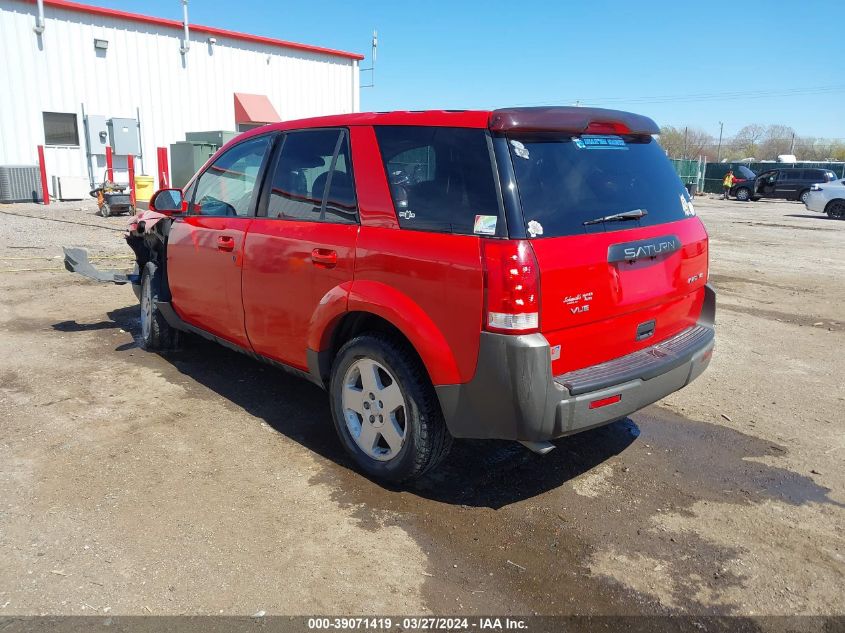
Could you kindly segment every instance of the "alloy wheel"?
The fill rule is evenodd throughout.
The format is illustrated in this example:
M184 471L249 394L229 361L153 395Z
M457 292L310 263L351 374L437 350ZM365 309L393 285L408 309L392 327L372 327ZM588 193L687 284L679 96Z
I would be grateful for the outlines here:
M392 374L381 364L369 358L360 358L351 364L347 370L343 380L342 403L343 416L349 433L357 445L368 457L380 461L388 461L397 456L405 442L407 430L406 421L408 417L407 406L398 383Z

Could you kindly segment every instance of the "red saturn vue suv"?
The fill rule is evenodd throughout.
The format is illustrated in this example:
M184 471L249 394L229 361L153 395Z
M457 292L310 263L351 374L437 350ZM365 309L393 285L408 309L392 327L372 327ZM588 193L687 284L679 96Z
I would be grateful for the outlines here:
M587 108L547 107L473 111L432 111L347 114L268 125L243 134L217 152L183 190L157 191L148 210L135 218L127 240L137 256L139 274L128 276L140 298L143 345L152 350L173 346L177 331L193 332L305 377L328 390L337 435L359 468L371 476L397 482L416 477L438 465L456 437L517 440L539 453L551 449L550 440L615 421L687 385L707 367L713 350L715 297L708 280L708 237L689 196L654 137L659 129L651 119L626 112Z

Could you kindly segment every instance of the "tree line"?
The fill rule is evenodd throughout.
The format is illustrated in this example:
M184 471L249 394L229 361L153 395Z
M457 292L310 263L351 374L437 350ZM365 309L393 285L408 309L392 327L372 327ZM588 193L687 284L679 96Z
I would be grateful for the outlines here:
M783 125L771 125L749 124L740 129L734 137L722 137L720 148L718 138L699 128L688 126L664 126L661 130L658 140L671 158L681 158L696 159L700 156L705 157L709 163L721 160L735 161L750 158L760 161L765 160L776 160L778 155L795 154L800 161L814 161L845 160L845 141L838 139L829 139L801 136L797 135L793 128Z

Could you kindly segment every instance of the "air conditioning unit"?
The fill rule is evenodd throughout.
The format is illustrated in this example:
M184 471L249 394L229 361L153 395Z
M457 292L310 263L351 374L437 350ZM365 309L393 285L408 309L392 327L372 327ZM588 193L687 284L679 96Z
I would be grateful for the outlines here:
M52 191L55 198L61 201L70 200L83 200L89 197L91 188L88 179L81 177L53 176Z
M20 165L0 166L0 203L27 202L37 202L43 200L40 177L40 170L38 166Z

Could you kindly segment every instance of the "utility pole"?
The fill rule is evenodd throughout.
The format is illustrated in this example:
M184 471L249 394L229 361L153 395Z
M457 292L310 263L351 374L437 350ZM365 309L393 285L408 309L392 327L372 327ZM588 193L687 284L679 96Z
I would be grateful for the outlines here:
M790 151L789 153L793 155L794 155L795 143L795 134L793 131L792 135Z
M684 134L684 143L683 158L686 159L688 158L687 154L688 140L688 127L685 127Z
M721 149L723 133L723 122L719 121L720 129L717 154L717 162L721 162Z

